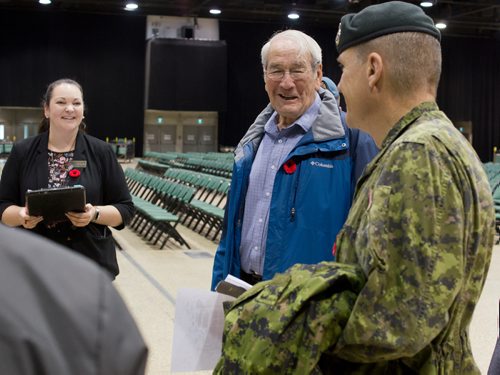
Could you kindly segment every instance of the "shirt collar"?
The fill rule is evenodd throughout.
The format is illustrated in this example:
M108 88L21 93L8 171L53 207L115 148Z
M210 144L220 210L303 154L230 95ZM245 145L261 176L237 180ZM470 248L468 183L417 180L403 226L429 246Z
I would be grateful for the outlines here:
M440 110L435 102L424 102L413 108L410 112L409 112L402 117L391 129L384 140L382 144L382 149L393 143L404 130L425 112Z
M265 132L270 135L281 133L287 135L293 131L297 131L300 127L304 133L308 132L311 128L313 123L317 117L320 109L321 101L320 96L315 92L315 99L310 107L305 111L303 115L296 120L293 124L284 129L279 133L276 121L278 114L275 110L265 125Z

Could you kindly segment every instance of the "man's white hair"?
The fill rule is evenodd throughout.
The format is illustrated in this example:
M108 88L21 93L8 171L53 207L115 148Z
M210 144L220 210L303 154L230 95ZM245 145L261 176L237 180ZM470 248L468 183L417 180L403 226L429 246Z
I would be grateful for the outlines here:
M294 42L297 46L300 56L311 57L312 68L314 69L317 65L322 63L322 52L321 48L315 40L308 35L297 30L286 30L274 34L262 48L261 53L261 60L264 71L267 66L267 59L270 46L273 41L277 39L286 39Z

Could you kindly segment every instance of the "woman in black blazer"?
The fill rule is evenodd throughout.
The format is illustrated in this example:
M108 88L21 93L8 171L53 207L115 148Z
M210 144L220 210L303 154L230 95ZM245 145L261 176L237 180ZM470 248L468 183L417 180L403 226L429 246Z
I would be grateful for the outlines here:
M92 259L109 271L113 277L119 273L113 238L108 226L122 229L131 219L134 213L134 207L125 180L123 172L110 145L83 132L84 105L82 88L75 80L61 79L49 85L43 101L44 118L40 127L40 135L16 142L4 167L0 184L0 214L2 223L12 227L19 226L32 230ZM84 212L66 212L67 221L62 222L49 222L40 216L30 216L25 204L25 194L28 189L53 188L69 186L82 185L86 188L87 203Z

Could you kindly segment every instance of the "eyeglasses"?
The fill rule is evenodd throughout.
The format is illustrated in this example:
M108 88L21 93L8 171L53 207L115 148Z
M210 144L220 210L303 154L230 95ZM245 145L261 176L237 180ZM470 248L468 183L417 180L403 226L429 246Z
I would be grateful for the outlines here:
M268 71L266 70L265 74L269 79L273 81L278 82L282 81L285 76L286 73L288 72L292 80L296 81L301 80L305 78L309 72L309 70L303 69L284 70L278 69L273 69Z

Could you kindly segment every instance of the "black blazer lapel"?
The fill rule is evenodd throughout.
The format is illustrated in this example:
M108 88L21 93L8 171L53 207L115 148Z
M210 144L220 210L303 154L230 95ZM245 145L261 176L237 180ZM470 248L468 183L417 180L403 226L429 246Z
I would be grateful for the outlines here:
M37 148L34 162L35 166L36 184L37 188L48 188L48 131L41 134L40 141Z

